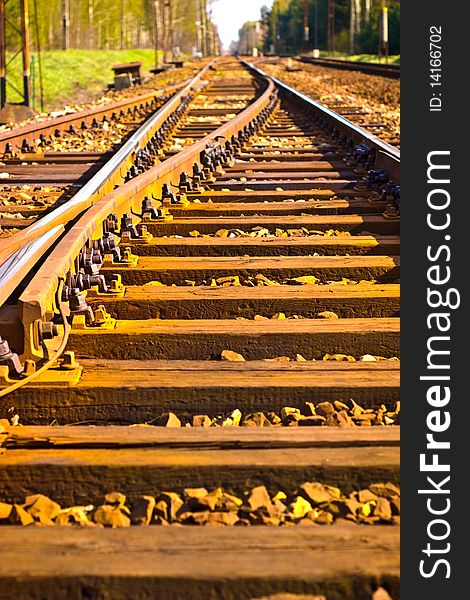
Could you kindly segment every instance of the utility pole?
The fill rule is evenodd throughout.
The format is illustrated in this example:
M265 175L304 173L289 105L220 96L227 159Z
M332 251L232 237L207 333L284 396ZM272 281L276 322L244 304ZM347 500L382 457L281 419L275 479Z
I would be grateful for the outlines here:
M4 108L6 101L6 50L5 27L5 0L0 0L0 109Z
M318 0L315 0L314 9L314 45L315 49L318 49Z
M2 112L0 122L27 118L33 114L30 109L31 99L30 56L29 11L28 0L20 0L16 3L12 0L0 0L0 108ZM8 79L8 74L12 69L12 58L7 62L6 53L7 26L11 34L8 38L12 46L8 49L12 51L13 58L21 54L22 62L23 84L22 101L15 103L7 103L7 85L13 87L17 93L22 94ZM13 42L19 38L19 43L15 47ZM7 9L11 11L8 15Z
M202 52L201 35L201 9L200 0L195 0L196 12L195 28L196 32L196 53Z
M355 45L356 23L356 0L350 0L350 31L349 50L349 54L352 55L354 54Z
M66 51L69 47L69 27L70 23L69 14L69 0L62 0L62 49Z
M158 0L153 0L154 24L154 59L155 67L159 67L159 55L158 51L159 43L159 4Z
M29 21L28 0L21 0L20 4L21 10L21 30L22 38L23 78L24 102L25 106L30 106L31 93L30 74L30 48L29 25Z
M335 53L335 11L334 0L328 0L327 15L328 20L327 37L327 48L329 53Z
M381 61L382 57L385 56L385 62L388 62L389 47L388 26L388 11L387 0L381 0L381 11L379 17L379 46L378 51L379 61Z
M303 36L302 47L305 51L307 49L307 45L309 41L310 34L308 18L308 9L307 0L303 0Z

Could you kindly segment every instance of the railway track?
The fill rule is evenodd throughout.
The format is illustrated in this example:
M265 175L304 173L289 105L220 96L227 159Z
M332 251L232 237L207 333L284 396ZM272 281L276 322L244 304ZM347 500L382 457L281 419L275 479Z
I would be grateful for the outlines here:
M363 72L363 73L396 79L400 79L400 65L384 63L375 63L360 61L352 61L330 58L320 58L316 59L311 57L301 56L296 59L304 63L347 70Z
M16 385L68 343L60 361L30 383L0 398L3 452L0 463L3 486L0 515L7 523L82 524L88 527L32 528L4 527L0 580L9 594L24 597L130 597L130 588L144 597L181 598L264 598L278 593L320 594L329 600L371 598L379 587L398 600L399 451L399 187L399 154L394 148L248 64L225 60L206 73L207 85L196 90L158 146L158 162L94 201L48 249L48 254L10 294L0 313L0 331L12 354L3 369L5 388ZM177 527L182 524L233 525L237 527Z
M256 62L269 76L277 78L338 113L384 141L398 148L400 147L400 120L399 101L400 93L399 82L383 77L375 77L365 73L340 70L333 68L318 68L315 63L302 63L293 59L263 58Z

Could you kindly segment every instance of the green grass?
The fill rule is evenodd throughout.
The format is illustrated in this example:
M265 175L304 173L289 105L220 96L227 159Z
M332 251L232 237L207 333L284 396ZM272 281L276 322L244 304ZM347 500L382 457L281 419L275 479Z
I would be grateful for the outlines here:
M58 50L42 52L42 62L45 109L49 110L59 108L68 103L86 102L94 97L106 88L107 84L113 82L113 73L110 69L114 64L141 61L143 72L147 71L154 66L154 51L150 49L140 50L119 50L107 51L70 49L66 51ZM22 76L21 61L17 58L11 65L9 72L9 78L17 88L22 89ZM32 69L35 81L34 109L40 111L37 55L33 52L34 62L34 70ZM10 87L8 87L8 102L17 102L21 100L20 96Z
M347 55L338 53L330 57L334 58L347 60L355 62L359 61L364 62L369 62L378 63L379 59L378 55L374 54L369 54ZM388 64L400 64L400 55L390 55L388 58ZM381 62L383 63L386 61L382 58ZM325 52L324 57L329 56Z

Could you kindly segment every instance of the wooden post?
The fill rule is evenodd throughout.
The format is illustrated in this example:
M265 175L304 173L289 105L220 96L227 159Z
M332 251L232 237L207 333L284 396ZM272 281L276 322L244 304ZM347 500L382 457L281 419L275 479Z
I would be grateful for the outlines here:
M154 56L155 67L159 67L159 56L158 52L159 48L159 2L158 0L153 0L154 18L154 44L155 58Z
M21 10L21 22L22 44L23 68L23 87L24 105L29 107L31 100L30 66L30 50L29 29L28 0L21 0L20 4Z
M4 108L6 101L6 50L5 46L6 42L5 37L5 0L0 0L0 108Z
M355 45L356 23L356 0L350 0L350 31L349 50L349 54L352 55L354 54Z
M62 0L62 49L66 51L69 47L69 27L70 23L69 18L69 0Z
M327 41L327 46L328 52L333 53L335 52L335 13L334 0L328 0L328 18Z

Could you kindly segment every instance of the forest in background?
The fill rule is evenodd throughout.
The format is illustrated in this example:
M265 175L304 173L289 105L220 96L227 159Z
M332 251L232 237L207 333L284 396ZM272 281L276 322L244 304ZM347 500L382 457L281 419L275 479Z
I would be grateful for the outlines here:
M194 47L208 55L210 44L217 45L217 33L211 21L210 14L212 0L29 0L29 16L31 31L31 45L33 50L37 50L38 44L43 51L68 48L111 50L144 48L154 48L157 33L159 49L166 50L177 47L184 53L190 54ZM20 2L11 0L7 4L7 15L10 23L19 24ZM16 46L18 36L13 27L6 27L6 50L13 50Z
M298 53L316 48L326 50L328 46L328 0L275 0L271 8L265 7L261 9L260 19L263 25L264 35L258 49L268 53L272 50L278 54ZM336 52L356 54L376 54L379 43L379 16L383 0L336 0L330 4L334 11L334 34L333 47ZM388 19L389 53L395 55L400 53L400 0L388 0ZM308 27L308 40L304 40L304 11L306 11Z

